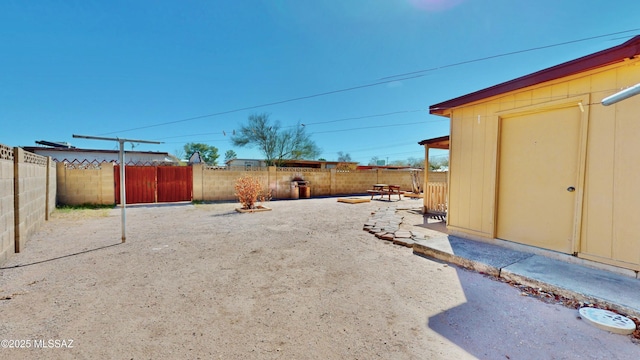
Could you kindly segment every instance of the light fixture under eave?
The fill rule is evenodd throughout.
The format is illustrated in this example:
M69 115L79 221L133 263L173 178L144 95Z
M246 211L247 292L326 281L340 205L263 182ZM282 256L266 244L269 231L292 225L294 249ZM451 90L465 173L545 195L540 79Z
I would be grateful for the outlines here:
M633 96L640 94L640 83L633 86L618 92L612 95L607 97L602 100L602 105L607 106L614 104L618 102L626 99Z

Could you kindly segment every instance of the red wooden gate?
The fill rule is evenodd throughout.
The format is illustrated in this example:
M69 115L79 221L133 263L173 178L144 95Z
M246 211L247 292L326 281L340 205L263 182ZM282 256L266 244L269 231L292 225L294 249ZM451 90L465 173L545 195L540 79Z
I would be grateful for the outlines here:
M161 166L133 166L127 165L125 168L125 176L127 204L143 203L166 202L191 201L192 197L193 176L191 167ZM120 205L120 170L118 164L114 168L115 190L116 203Z

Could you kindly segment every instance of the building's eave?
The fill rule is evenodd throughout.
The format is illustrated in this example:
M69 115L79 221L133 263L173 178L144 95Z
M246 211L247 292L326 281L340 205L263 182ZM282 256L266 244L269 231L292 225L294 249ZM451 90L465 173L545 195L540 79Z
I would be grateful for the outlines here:
M580 73L618 63L634 57L640 54L640 34L620 45L607 49L570 61L527 75L499 84L468 94L430 106L430 113L436 115L444 115L450 109L481 100L531 86Z

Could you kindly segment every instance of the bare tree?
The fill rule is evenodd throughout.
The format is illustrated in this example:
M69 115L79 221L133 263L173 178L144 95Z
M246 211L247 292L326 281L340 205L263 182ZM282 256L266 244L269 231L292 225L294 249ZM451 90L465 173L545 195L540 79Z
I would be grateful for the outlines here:
M408 166L412 167L413 168L424 168L424 158L419 158L411 157L407 159Z
M349 153L344 153L341 151L340 151L337 153L338 157L337 161L340 162L351 162L351 157Z
M279 122L271 122L268 114L253 114L249 116L247 124L242 126L236 135L231 136L233 145L241 147L250 146L248 147L256 146L265 155L265 162L269 165L281 166L284 159L314 159L319 155L320 150L305 131L305 127L299 124L293 128L285 130L281 130Z

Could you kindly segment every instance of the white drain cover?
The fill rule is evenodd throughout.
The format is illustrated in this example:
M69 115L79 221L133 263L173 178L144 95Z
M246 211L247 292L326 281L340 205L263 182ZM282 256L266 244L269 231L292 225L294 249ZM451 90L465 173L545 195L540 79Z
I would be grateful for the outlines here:
M635 323L629 318L610 311L596 308L584 307L579 309L579 312L582 318L594 326L607 331L614 333L627 335L633 333L636 329Z

